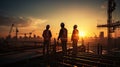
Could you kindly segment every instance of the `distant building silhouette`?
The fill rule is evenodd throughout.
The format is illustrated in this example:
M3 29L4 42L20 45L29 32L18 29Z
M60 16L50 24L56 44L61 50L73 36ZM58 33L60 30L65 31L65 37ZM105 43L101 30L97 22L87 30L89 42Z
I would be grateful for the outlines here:
M100 31L99 38L104 38L104 32L102 31L101 33Z
M36 38L36 37L35 33L33 37Z

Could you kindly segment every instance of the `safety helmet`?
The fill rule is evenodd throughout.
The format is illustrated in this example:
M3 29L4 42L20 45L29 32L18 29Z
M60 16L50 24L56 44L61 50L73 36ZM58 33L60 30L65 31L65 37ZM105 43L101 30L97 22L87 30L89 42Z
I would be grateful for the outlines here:
M66 26L65 25L63 22L59 25L62 27Z
M74 25L74 28L77 28L77 25Z
M50 27L50 25L46 25L46 29L49 29Z

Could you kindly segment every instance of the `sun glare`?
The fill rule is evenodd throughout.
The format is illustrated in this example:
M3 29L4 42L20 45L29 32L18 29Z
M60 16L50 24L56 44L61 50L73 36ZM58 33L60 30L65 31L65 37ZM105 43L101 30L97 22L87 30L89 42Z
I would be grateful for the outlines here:
M81 31L79 34L80 37L84 37L85 36L85 32Z

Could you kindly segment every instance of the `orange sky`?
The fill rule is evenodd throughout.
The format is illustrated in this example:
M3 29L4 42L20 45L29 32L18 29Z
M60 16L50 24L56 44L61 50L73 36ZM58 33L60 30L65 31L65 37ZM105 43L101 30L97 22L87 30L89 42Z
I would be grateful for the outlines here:
M68 33L72 33L74 23L75 24L79 25L78 26L78 28L79 32L83 32L85 33L87 37L91 37L95 36L95 33L98 37L100 31L106 31L103 29L99 29L95 26L98 26L96 25L100 23L101 24L106 22L106 17L105 13L107 12L103 11L94 10L94 8L85 8L81 9L73 8L67 8L65 11L64 9L62 10L60 9L56 11L55 12L53 15L48 15L49 18L43 19L32 17L28 17L31 21L30 20L30 24L25 27L19 27L19 25L17 25L18 29L19 29L19 33L28 33L32 31L32 30L36 30L33 33L39 36L43 35L42 34L43 29L44 30L46 25L49 24L51 26L50 30L52 31L53 37L54 38L55 36L55 38L59 35L57 34L55 33L59 33L60 27L60 23L63 22L65 23L65 27L68 29ZM13 37L15 33L15 28L13 33L12 31ZM69 34L69 38L71 35L72 34ZM9 33L9 29L7 29L8 31ZM11 26L7 27L10 28L10 27ZM22 18L21 16L20 18ZM97 13L98 12L100 13ZM105 34L106 36L106 33Z
M54 38L55 36L55 39L58 35L60 28L60 23L63 22L65 23L65 27L68 29L68 33L72 33L74 23L75 24L77 24L79 32L84 32L87 37L94 37L95 35L99 36L99 32L104 31L106 36L107 29L99 29L96 27L98 23L99 24L106 24L107 22L107 12L106 14L107 7L106 9L107 2L103 0L98 1L96 0L90 0L92 1L86 0L69 0L57 1L59 0L53 1L48 1L50 0L42 1L36 1L32 0L30 1L28 0L24 1L20 1L19 3L19 0L17 1L11 2L13 1L9 1L5 0L7 1L2 1L0 2L0 6L4 6L2 7L0 7L0 28L1 34L0 32L0 37L4 37L7 36L10 29L11 24L15 24L16 28L17 26L19 30L19 35L22 33L28 33L34 30L33 34L35 34L41 37L42 35L43 30L44 30L46 25L48 24L51 26L50 30L52 31L53 37ZM115 20L119 20L119 11L118 9L120 5L118 4L117 8L116 6L116 10L113 14L113 19ZM11 33L13 37L15 33L15 27ZM69 34L69 38L71 35L72 34ZM119 3L119 2L120 1L116 2Z

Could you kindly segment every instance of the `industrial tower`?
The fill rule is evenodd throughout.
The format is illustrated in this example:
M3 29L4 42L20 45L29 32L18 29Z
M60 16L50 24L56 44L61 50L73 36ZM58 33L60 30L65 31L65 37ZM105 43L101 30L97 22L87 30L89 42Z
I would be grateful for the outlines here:
M107 24L99 25L96 26L99 27L106 27L107 29L107 33L108 41L107 39L108 52L112 47L113 49L112 44L111 41L112 43L112 38L111 33L113 33L116 28L120 26L120 22L119 21L113 22L112 19L112 14L116 7L116 3L115 0L108 0L107 11Z

